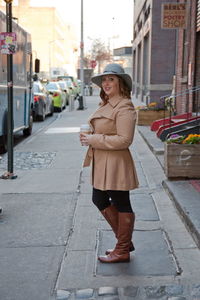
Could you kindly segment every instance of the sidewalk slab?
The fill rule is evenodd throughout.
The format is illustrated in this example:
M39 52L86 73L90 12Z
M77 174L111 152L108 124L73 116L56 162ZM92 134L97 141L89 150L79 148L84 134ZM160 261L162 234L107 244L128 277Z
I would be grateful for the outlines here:
M151 130L149 126L137 126L137 128L139 132L143 138L147 143L152 152L157 155L158 154L164 154L164 143L156 136L156 132L152 131Z
M143 187L144 188L148 186L146 176L145 178L144 173L142 167L141 162L137 161L135 161L135 166L137 170L137 174L140 185L140 187Z
M68 246L68 250L79 251L90 251L95 248L96 242L96 235L95 224L98 217L98 212L95 207L91 204L90 206L85 206L80 202L80 203L77 207L74 217L75 222L73 228L73 233L70 239L69 245ZM82 237L82 239L79 238Z
M117 264L104 264L100 262L97 263L97 275L110 276L124 275L139 276L159 276L176 275L176 268L173 262L172 257L170 257L167 244L164 239L164 236L161 230L147 231L140 231L134 230L134 241L137 246L135 251L131 253L131 260L129 263ZM106 249L112 247L115 242L114 240L112 231L100 230L100 238L98 250L98 256L104 254ZM151 251L151 256L149 256L149 251Z
M159 217L154 203L153 199L151 195L147 193L144 193L140 192L142 193L131 194L130 198L132 205L134 211L137 217L137 220L154 221L158 221L159 219ZM145 210L144 208L145 206Z
M44 247L27 247L7 248L5 249L0 247L0 300L29 300L27 299L35 300L47 300L53 299L51 296L54 289L54 283L56 279L56 275L59 271L59 267L63 256L64 246Z
M173 200L178 210L189 230L192 234L199 248L200 248L200 214L199 216L200 208L200 193L196 190L193 187L190 183L190 182L185 180L181 181L172 181L167 180L163 181L163 186L167 189Z
M0 249L5 249L8 247L37 247L42 246L47 247L63 245L66 245L67 240L71 227L76 201L76 195L72 193L68 194L56 193L52 194L36 193L35 194L23 193L13 194L1 194L1 204L4 208L4 212L0 219Z

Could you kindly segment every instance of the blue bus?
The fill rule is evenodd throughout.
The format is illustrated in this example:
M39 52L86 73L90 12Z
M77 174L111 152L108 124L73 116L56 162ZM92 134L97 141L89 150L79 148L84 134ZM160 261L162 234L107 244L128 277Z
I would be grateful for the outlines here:
M31 38L30 34L25 31L22 27L20 27L17 23L13 22L13 27L12 31L16 33L17 37L17 50L15 54L13 54L13 119L14 123L13 128L13 134L22 131L25 136L29 136L32 131L33 121L32 110L31 108L33 99L32 92L32 59ZM7 148L7 101L7 55L0 53L0 149L1 153L6 152ZM0 11L0 32L6 32L6 15Z

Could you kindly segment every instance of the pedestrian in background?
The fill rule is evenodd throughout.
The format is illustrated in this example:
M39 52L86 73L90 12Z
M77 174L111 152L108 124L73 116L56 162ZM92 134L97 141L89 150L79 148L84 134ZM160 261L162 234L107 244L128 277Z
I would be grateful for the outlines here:
M89 146L84 162L83 166L89 166L92 160L92 179L93 191L92 200L110 225L117 239L117 243L114 249L108 249L105 256L101 256L97 259L104 263L109 263L126 262L130 261L130 252L134 250L134 246L132 242L132 235L134 227L135 215L132 209L130 201L129 191L138 187L138 180L133 160L129 148L133 140L136 121L136 112L131 101L131 97L132 81L130 76L124 72L124 69L118 64L108 64L102 74L92 77L92 82L101 87L100 94L101 101L98 108L88 120L92 130L92 134L88 134L80 133L80 140L82 144Z

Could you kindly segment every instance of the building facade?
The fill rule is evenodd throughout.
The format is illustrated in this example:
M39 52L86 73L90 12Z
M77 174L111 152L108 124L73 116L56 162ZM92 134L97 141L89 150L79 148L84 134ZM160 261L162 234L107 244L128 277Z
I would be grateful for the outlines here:
M55 7L30 7L30 0L18 0L18 3L13 2L13 16L18 24L27 30L31 35L32 39L33 59L37 58L40 59L40 71L42 77L55 77L58 75L62 75L65 73L72 75L76 75L77 61L78 51L77 53L78 45L78 41L72 27L64 22L59 15ZM2 0L0 2L0 10L5 11L5 2Z
M126 47L122 47L114 49L113 50L113 58L114 62L118 63L122 65L126 73L132 76L132 47L130 46L124 46Z
M133 71L132 75L133 79L133 95L142 101L146 104L153 102L159 102L161 97L171 93L173 85L173 79L175 72L176 48L176 34L175 30L167 30L161 28L161 13L162 3L167 2L163 0L134 0L134 7L133 44ZM177 2L176 0L172 0L169 2Z
M179 29L177 32L177 40L178 56L176 68L176 93L181 95L176 97L176 109L177 113L192 112L200 112L200 91L198 90L198 86L200 89L200 0L190 0L184 1L180 0L180 4L186 2L187 6L187 25L185 29ZM194 92L187 93L188 89L194 90Z

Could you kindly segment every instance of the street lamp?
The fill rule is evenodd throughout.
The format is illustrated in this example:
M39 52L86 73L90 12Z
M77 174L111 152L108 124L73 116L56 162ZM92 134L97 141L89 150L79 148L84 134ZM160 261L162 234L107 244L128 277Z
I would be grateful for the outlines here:
M57 39L50 41L49 42L49 75L51 78L51 44L55 42L61 40L65 40L63 38L61 39Z

